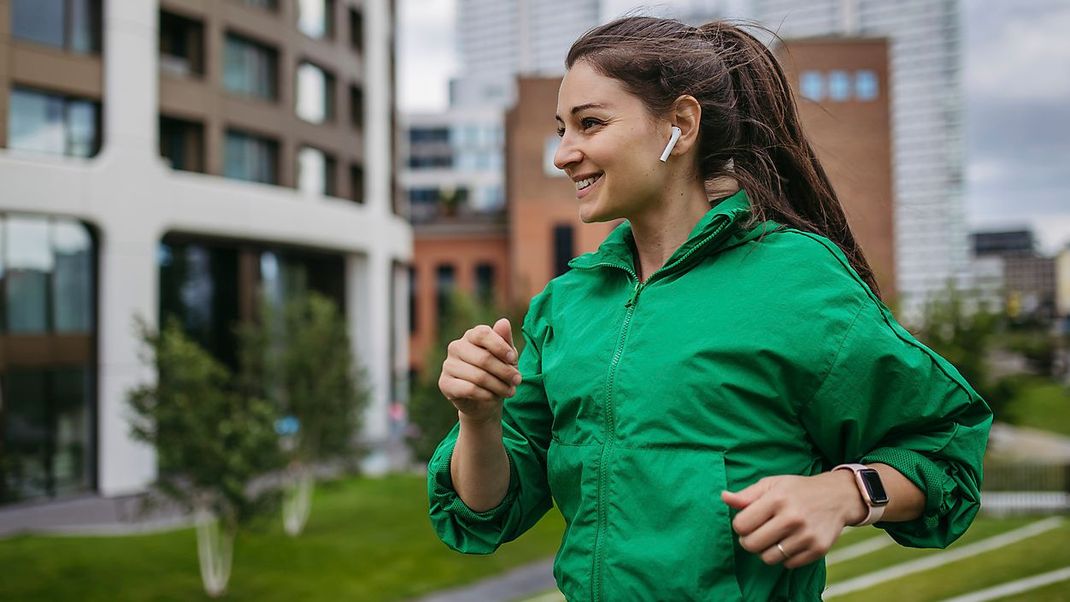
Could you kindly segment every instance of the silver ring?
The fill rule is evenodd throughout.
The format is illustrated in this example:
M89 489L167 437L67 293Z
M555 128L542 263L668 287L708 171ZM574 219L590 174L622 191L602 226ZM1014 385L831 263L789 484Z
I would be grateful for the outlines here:
M776 547L784 557L785 561L786 560L790 559L790 555L786 552L781 543L776 543Z

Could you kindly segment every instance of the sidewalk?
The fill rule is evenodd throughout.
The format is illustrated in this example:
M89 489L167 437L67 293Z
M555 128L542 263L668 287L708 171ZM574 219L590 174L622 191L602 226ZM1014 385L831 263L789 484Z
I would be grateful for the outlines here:
M121 535L171 530L191 524L191 519L183 514L179 508L173 505L161 506L145 514L140 513L142 496L134 495L106 498L94 495L86 495L64 500L19 504L0 508L0 538L10 537L23 533L36 533L78 535Z
M553 558L515 569L501 575L467 586L441 591L426 597L419 599L415 602L508 602L542 593L555 588L556 583L552 573Z

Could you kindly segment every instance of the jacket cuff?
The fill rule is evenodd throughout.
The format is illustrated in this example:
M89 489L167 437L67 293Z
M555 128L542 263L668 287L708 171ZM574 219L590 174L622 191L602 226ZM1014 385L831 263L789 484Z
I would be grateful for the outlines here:
M518 477L511 452L506 447L506 454L508 458L510 475L508 488L505 497L496 507L483 511L475 511L466 505L453 487L451 471L451 460L456 440L441 448L429 468L434 470L432 479L433 487L431 492L432 504L451 514L469 524L495 523L501 520L508 512L516 498L519 486Z
M955 480L930 459L919 453L908 449L887 447L875 449L861 458L860 462L866 464L881 463L893 467L917 486L925 494L925 505L921 516L910 521L898 522L881 521L875 526L892 531L897 531L906 535L918 535L931 532L939 527L942 517L951 511L954 501L954 492L957 486Z

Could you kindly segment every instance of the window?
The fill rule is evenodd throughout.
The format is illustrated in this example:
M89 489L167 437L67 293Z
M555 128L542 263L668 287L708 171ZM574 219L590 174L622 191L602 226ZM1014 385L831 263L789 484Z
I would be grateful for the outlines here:
M278 11L278 0L240 0L242 4L250 7L273 11Z
M820 102L824 97L824 79L821 72L809 70L810 71L803 71L800 77L800 89L802 96L813 101Z
M278 143L270 139L232 130L226 132L224 151L224 177L242 180L274 184L278 184Z
M226 90L268 100L277 99L277 79L278 65L277 52L272 48L229 33L226 35L224 65L224 86Z
M204 172L204 126L199 123L161 116L159 124L160 136L160 154L169 161L173 169L198 172Z
M168 73L183 76L191 75L201 76L204 72L204 53L203 26L201 22L170 13L161 11L159 29L160 69Z
M298 17L297 26L299 31L312 38L320 39L333 37L334 25L333 19L334 7L334 0L297 0L297 13Z
M335 184L336 176L336 162L334 158L317 149L309 147L302 147L298 152L298 168L297 189L309 195L317 195L336 196L337 192Z
M94 325L93 280L94 276L93 243L88 229L82 224L64 220L54 220L51 225L51 248L54 259L51 286L51 305L52 325L54 332L90 334Z
M353 127L359 129L363 129L364 121L364 96L362 88L352 84L349 89L350 97L350 122Z
M448 144L450 139L450 130L445 127L412 127L409 133L410 143L414 144L419 144L424 143L433 144L437 143Z
M13 0L11 8L12 26L12 35L17 39L51 46L80 54L99 53L101 46L101 0Z
M879 91L878 79L876 73L871 70L858 70L855 75L855 94L858 100L863 101L873 100L877 98Z
M57 218L0 215L0 347L6 350L0 369L0 446L5 458L0 464L0 503L87 490L91 488L95 456L94 441L95 425L91 421L94 394L91 381L95 327L95 245L88 229L79 222Z
M9 333L44 333L49 331L49 282L53 274L54 259L49 240L49 224L47 219L26 217L7 217L4 238L6 245L4 250L6 290L6 326Z
M99 104L90 100L53 94L15 87L10 94L8 124L8 147L13 149L72 156L89 157L96 154L100 149L99 125Z
M355 51L359 53L363 53L363 31L364 29L362 13L356 9L350 7L349 12L349 39L350 47Z
M322 69L308 62L303 62L297 67L296 78L295 112L301 119L314 123L321 123L334 119L334 104L335 86L334 77Z
M847 72L838 70L829 72L828 79L828 94L830 99L836 101L844 101L849 99L850 95L850 78Z
M443 326L445 316L451 309L450 305L455 286L455 268L451 265L447 264L443 264L436 267L436 300L439 329Z
M555 277L569 271L568 262L573 258L573 226L569 225L559 225L554 227L554 273Z
M352 164L350 167L350 196L351 200L357 203L363 204L365 199L364 194L364 171L362 165Z
M476 297L479 302L486 306L492 305L494 301L495 267L493 264L485 263L480 263L475 266Z

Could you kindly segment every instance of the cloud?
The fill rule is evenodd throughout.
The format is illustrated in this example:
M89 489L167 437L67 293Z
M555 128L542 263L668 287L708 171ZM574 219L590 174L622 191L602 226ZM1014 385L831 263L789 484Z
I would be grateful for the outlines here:
M973 55L967 57L967 90L971 95L978 94L997 99L1017 101L1066 101L1070 96L1070 39L1065 33L1070 29L1070 6L1049 5L1053 9L1044 14L1037 14L1033 11L1006 12L1002 15L1006 20L1002 27L998 27L992 37L979 37L973 41Z

